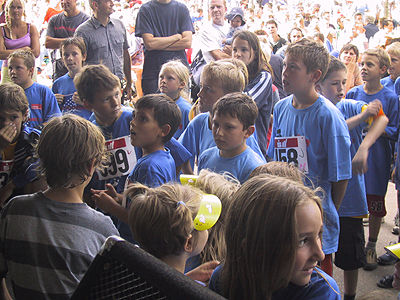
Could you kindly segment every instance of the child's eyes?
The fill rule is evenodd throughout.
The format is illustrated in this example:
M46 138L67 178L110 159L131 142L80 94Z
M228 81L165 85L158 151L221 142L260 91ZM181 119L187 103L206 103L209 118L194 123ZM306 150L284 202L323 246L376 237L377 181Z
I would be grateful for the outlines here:
M303 238L305 239L300 240L298 244L298 247L302 247L308 242L308 238Z

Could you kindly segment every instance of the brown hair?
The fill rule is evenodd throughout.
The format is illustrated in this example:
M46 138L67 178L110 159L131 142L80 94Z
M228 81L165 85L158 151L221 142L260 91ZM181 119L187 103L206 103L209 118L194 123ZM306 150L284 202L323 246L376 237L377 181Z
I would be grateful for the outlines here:
M78 37L74 36L66 39L61 42L60 48L61 56L63 56L63 49L68 46L73 45L79 48L81 52L82 56L86 56L87 52L85 43L82 37Z
M356 46L352 44L348 43L344 45L340 51L339 56L339 58L344 51L348 51L353 50L356 56L356 61L358 61L359 55L359 51L357 47L358 46Z
M165 184L159 187L151 188L141 184L136 183L129 186L125 193L126 197L131 199L128 222L135 240L147 251L158 258L162 258L168 255L180 255L184 250L184 246L190 234L195 235L193 221L197 214L201 200L202 194L200 191L190 186L185 186L177 184Z
M0 85L0 110L12 110L21 112L24 116L29 110L29 104L25 93L23 89L19 85L12 83L5 83Z
M249 177L250 178L263 174L268 174L277 176L287 178L300 183L303 183L304 174L295 166L286 162L272 161L260 166L259 166L253 170Z
M312 201L317 204L322 214L322 209L320 200L313 191L302 184L286 178L263 174L251 178L242 185L234 196L228 214L225 239L226 237L227 255L222 274L222 284L225 297L231 300L244 299L271 299L272 292L287 286L294 268L296 251L298 246L298 236L296 222L296 208L307 201Z
M44 127L40 136L37 148L37 154L40 160L40 169L50 187L57 188L71 188L84 182L91 175L92 166L96 167L106 160L105 144L105 140L99 128L94 124L74 114L67 114L60 117L56 117L50 120L48 124Z
M35 58L31 50L19 49L21 50L17 50L10 54L7 59L9 64L11 60L15 58L19 58L23 60L25 66L29 69L31 69L35 67Z
M390 57L388 53L384 50L380 48L372 48L374 49L369 49L364 52L363 55L368 55L377 57L377 60L378 58L380 68L384 67L389 68L390 66Z

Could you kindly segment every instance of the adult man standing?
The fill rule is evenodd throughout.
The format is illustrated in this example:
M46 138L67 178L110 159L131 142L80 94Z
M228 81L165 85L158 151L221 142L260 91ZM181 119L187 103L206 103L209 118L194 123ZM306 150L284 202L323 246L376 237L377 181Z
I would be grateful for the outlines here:
M61 0L61 5L64 11L52 17L49 21L45 43L45 47L49 49L54 49L51 54L53 65L53 81L62 76L68 72L62 61L59 49L61 44L65 39L73 36L77 27L84 22L89 19L89 16L82 12L78 9L76 4L76 0Z
M287 41L278 34L278 26L276 21L272 19L266 22L266 26L268 35L268 40L272 48L272 52L274 55L277 51L279 49L287 43Z
M225 0L211 0L209 4L209 15L211 16L212 22L206 25L203 30L199 34L199 38L198 42L204 58L207 63L211 61L227 58L231 58L231 55L226 53L222 50L223 48L223 40L226 39L226 36L229 30L229 26L224 20L226 11L227 11Z
M125 91L129 100L132 92L131 63L131 59L128 51L129 45L126 30L122 22L118 19L110 18L110 15L114 12L113 7L114 5L113 0L90 0L90 5L93 11L92 17L78 27L74 35L84 38L87 50L86 64L103 64L109 68L111 72L117 76L121 80L126 79L126 84Z
M189 12L186 6L182 3L175 0L152 0L142 5L138 13L135 30L135 35L143 38L145 47L142 80L142 89L144 94L155 93L158 89L158 76L162 65L166 62L174 59L178 59L188 66L185 50L187 48L191 48L192 40L192 35L194 31Z

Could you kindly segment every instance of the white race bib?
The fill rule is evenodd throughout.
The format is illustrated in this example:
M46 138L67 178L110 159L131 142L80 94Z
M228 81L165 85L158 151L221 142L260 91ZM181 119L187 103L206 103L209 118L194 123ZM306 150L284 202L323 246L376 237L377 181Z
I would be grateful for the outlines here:
M112 140L106 141L106 148L110 156L109 161L104 169L100 170L96 170L100 180L106 180L127 175L132 171L137 162L136 155L134 148L131 144L129 135Z
M306 140L304 136L296 136L292 137L275 137L275 160L295 164L299 169L301 171L307 174L308 172L308 168L307 149Z
M10 160L4 161L0 160L0 188L6 185L6 184L9 180L9 178L14 162L14 160Z

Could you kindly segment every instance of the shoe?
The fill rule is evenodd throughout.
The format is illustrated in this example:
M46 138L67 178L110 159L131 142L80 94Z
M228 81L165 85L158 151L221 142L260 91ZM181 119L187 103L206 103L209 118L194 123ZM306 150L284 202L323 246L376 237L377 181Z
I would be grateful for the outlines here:
M392 288L393 276L394 275L387 275L383 277L377 282L377 286L381 288L385 288L388 289Z
M378 265L377 262L377 258L376 251L377 250L369 248L371 249L366 248L366 264L363 268L364 270L371 271L376 269Z
M390 255L391 254L385 253L377 258L377 263L380 265L385 265L383 266L390 265L394 265L397 261L397 259Z
M397 212L395 218L394 217L394 222L395 226L399 227L400 226L399 221L399 212Z
M399 230L400 232L399 226L396 226L392 228L392 234L397 235L399 235Z

